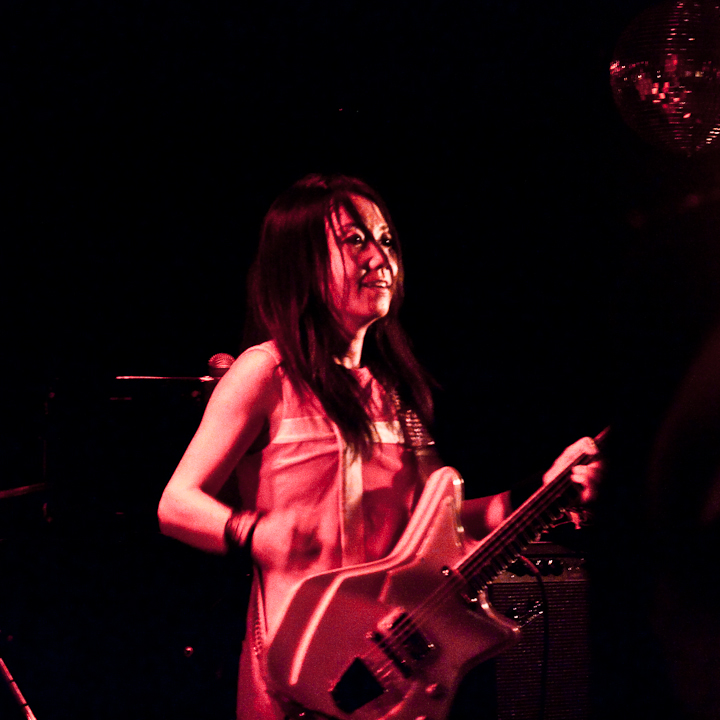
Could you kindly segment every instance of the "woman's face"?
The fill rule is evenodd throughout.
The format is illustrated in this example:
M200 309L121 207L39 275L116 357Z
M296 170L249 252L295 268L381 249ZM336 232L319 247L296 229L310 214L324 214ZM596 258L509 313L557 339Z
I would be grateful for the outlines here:
M330 299L331 308L345 328L353 335L365 330L375 321L387 315L395 288L398 271L398 264L389 227L377 205L365 197L352 194L351 199L362 222L358 223L342 205L326 222L326 233L328 242L330 265Z

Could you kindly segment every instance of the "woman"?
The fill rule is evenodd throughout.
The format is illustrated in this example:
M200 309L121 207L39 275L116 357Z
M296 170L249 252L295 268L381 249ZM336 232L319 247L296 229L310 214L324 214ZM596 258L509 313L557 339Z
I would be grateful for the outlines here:
M275 201L263 223L259 253L250 275L250 298L258 340L266 341L243 352L215 389L199 428L163 494L158 511L162 532L209 552L224 553L233 546L251 547L255 573L239 679L238 718L282 719L285 715L267 694L261 670L263 643L277 626L292 588L310 574L387 556L405 527L428 474L441 465L426 430L433 414L429 382L412 353L397 318L403 292L403 266L396 232L382 199L362 181L342 176L307 176ZM511 509L510 492L464 503L463 520L471 534L479 538L503 520ZM218 500L217 495L235 470L243 507L239 512ZM575 471L589 496L595 475L595 465ZM578 441L593 452L592 440Z

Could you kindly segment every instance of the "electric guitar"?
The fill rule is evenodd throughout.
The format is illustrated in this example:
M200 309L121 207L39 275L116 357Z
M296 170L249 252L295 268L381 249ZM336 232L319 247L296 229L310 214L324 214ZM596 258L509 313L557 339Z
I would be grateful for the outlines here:
M593 456L580 452L481 542L467 541L458 517L463 496L463 478L449 466L436 471L429 478L411 520L393 553L381 560L317 574L302 581L294 591L277 630L268 643L266 656L269 688L289 716L297 718L329 718L335 720L441 720L446 717L461 679L472 667L499 654L519 640L520 625L491 608L485 587L546 529L562 519L566 510L578 504L579 486L571 480L571 467L593 460Z

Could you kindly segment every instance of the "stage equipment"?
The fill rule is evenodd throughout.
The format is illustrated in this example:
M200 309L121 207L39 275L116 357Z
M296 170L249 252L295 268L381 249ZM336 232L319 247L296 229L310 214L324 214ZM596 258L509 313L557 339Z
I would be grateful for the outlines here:
M19 688L15 680L11 674L6 664L0 656L0 673L10 692L18 712L18 717L22 716L28 720L36 720L35 716Z
M211 357L208 362L208 370L210 375L214 378L219 378L223 376L232 365L234 362L234 357L226 353L218 353Z
M584 568L584 560L580 555L554 543L539 542L530 545L523 554L530 564L519 561L500 574L489 586L489 597L497 610L512 618L529 620L523 627L519 643L494 659L497 720L586 720L590 715L590 657L588 631L587 577Z
M639 15L623 32L616 46L610 68L610 81L615 102L625 122L643 138L651 143L688 156L710 147L720 133L720 3L707 0L673 0L652 8Z
M208 375L201 376L121 375L111 378L75 378L58 381L49 408L49 425L47 479L51 489L50 510L57 519L70 518L80 524L95 523L107 530L115 528L157 533L157 507L160 496L199 424L207 401L219 380L233 362L232 356L218 353L208 361Z

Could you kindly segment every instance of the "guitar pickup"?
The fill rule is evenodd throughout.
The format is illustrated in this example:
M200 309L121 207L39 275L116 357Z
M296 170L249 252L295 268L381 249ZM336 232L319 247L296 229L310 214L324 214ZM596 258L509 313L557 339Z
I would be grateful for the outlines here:
M371 638L383 651L386 655L406 678L412 674L411 664L422 661L435 649L435 645L425 637L410 615L404 611L398 611L384 620L377 631L371 634Z
M411 658L416 661L422 660L435 648L434 644L428 641L407 613L401 613L392 625L392 630L397 630L402 639L402 646Z

